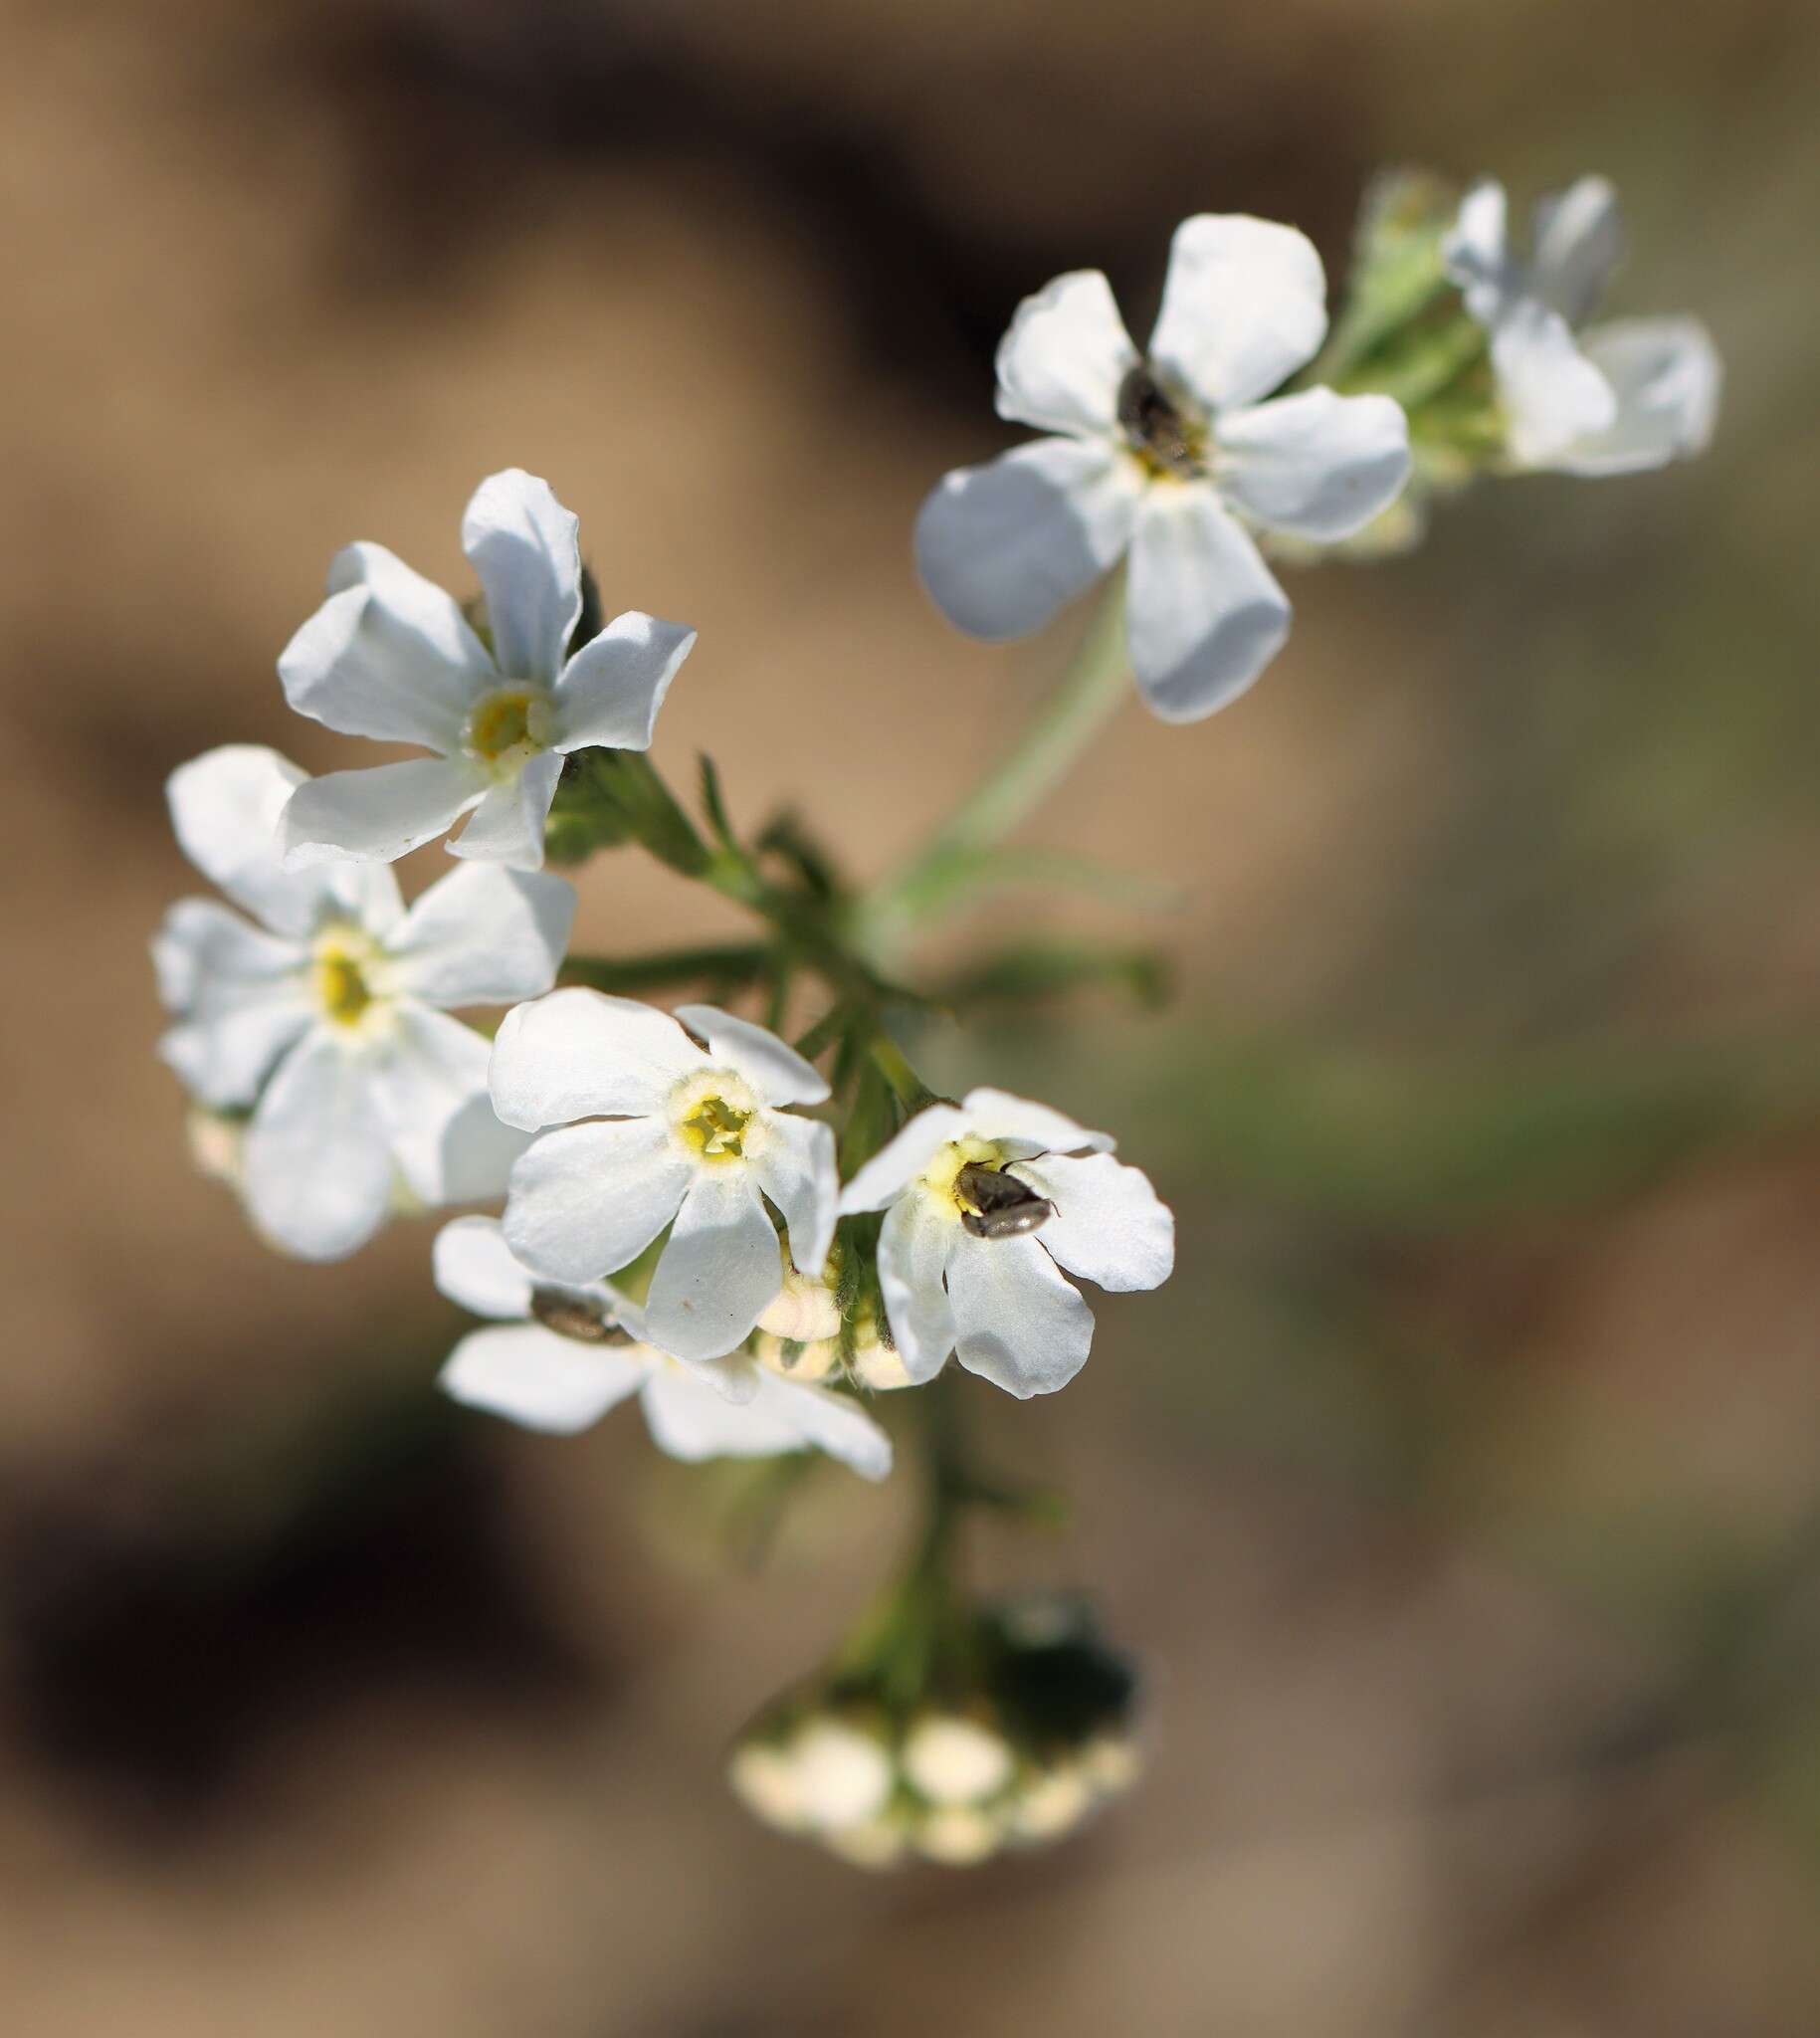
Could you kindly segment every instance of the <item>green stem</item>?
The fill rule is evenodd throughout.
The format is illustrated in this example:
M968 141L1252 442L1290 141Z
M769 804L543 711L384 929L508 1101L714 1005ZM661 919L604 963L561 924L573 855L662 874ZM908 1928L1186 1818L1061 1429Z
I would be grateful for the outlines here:
M1108 587L1068 668L1011 752L980 782L908 865L886 881L864 910L864 922L872 951L885 954L936 911L985 853L1009 836L1069 773L1121 707L1130 689L1124 630L1124 578L1121 570Z

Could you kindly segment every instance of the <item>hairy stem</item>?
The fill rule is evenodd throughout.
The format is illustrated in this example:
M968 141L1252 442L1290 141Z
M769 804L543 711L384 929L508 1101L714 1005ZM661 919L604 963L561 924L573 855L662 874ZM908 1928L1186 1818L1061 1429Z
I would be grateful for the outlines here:
M862 926L871 952L886 956L937 912L976 869L981 858L1020 826L1076 765L1122 705L1129 687L1124 631L1124 583L1122 570L1110 582L1072 661L1011 751L977 785L910 863L883 884L862 911Z

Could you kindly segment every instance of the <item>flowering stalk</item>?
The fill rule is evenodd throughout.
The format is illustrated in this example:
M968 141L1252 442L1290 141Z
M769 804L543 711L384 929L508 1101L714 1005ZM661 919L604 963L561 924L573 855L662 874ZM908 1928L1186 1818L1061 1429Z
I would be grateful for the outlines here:
M1072 771L1129 698L1129 666L1125 648L1124 574L1117 570L1097 605L1072 661L1004 758L969 794L919 851L865 902L861 915L862 937L871 951L885 957L979 880L989 852L1006 839Z
M570 514L545 482L513 468L481 483L461 524L481 595L463 604L376 543L348 545L278 665L290 705L335 730L429 753L310 779L274 752L228 746L172 775L171 816L184 852L243 913L200 899L173 908L153 951L172 1025L160 1046L204 1116L197 1142L274 1245L306 1258L342 1258L397 1212L496 1199L504 1210L444 1224L430 1253L435 1284L476 1318L441 1374L450 1396L539 1430L568 1434L636 1401L657 1447L687 1461L818 1452L873 1480L891 1471L892 1442L865 1404L889 1390L923 1389L924 1514L909 1568L827 1668L765 1709L733 1755L733 1782L759 1815L875 1867L910 1851L956 1865L1064 1833L1130 1778L1133 1675L1075 1601L974 1602L958 1575L956 1544L971 1510L1052 1520L1054 1503L983 1479L965 1455L950 1361L1019 1399L1063 1388L1089 1359L1096 1320L1083 1289L1148 1291L1173 1271L1174 1217L1112 1139L1044 1104L986 1087L938 1098L910 1064L897 1029L938 1001L895 975L914 935L980 886L1021 868L1005 842L1092 747L1132 685L1159 720L1195 722L1236 702L1286 646L1293 609L1273 564L1412 542L1429 502L1478 475L1543 468L1591 475L1658 466L1704 445L1719 387L1712 344L1692 319L1585 323L1618 250L1613 195L1591 178L1537 207L1531 254L1513 253L1502 189L1404 177L1379 188L1363 217L1349 301L1329 332L1322 261L1296 229L1237 214L1195 216L1175 231L1158 319L1140 350L1099 271L1063 275L1020 306L997 355L998 413L1043 435L938 482L916 519L915 556L927 593L956 628L990 640L1029 634L1098 582L1106 586L1073 659L1019 740L904 866L864 897L788 816L742 840L705 757L697 822L648 756L662 705L696 633L633 608L607 619ZM575 894L545 868L627 845L754 916L754 937L623 956L563 956ZM1155 992L1149 956L1011 944L955 981L953 997L1029 1000L1099 977ZM461 866L406 907L387 864L441 836ZM665 1010L639 1000L688 985L710 998ZM495 1030L452 1011L518 1000ZM804 980L818 1015L785 1037ZM1050 859L1047 874L1086 885L1085 868Z

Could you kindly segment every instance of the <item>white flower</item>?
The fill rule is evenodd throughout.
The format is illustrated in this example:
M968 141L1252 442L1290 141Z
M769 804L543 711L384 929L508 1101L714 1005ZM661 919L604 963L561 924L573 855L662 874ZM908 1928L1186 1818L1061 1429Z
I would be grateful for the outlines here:
M891 1467L890 1439L848 1397L777 1378L743 1355L690 1366L648 1343L643 1312L602 1282L557 1286L541 1283L514 1257L496 1219L474 1217L454 1220L438 1236L434 1251L435 1280L442 1293L476 1314L501 1321L462 1339L444 1368L440 1383L453 1398L539 1430L565 1434L581 1430L636 1392L653 1438L666 1453L691 1462L721 1456L758 1457L819 1447L871 1480L884 1479Z
M779 1244L764 1198L780 1210L788 1229L790 1259L811 1280L821 1272L833 1235L838 1189L832 1128L779 1108L824 1102L830 1087L814 1068L764 1029L704 1005L681 1006L675 1017L631 1000L569 988L512 1011L500 1030L491 1067L494 1104L505 1123L540 1133L512 1170L504 1227L514 1252L541 1278L572 1282L601 1278L630 1263L674 1220L651 1284L645 1315L654 1342L686 1361L718 1357L743 1342L780 1288Z
M279 660L280 676L292 707L340 732L426 746L438 755L328 774L301 788L284 815L285 845L292 869L332 858L392 861L474 815L449 849L453 854L534 870L542 864L544 827L565 754L591 745L645 750L668 687L696 640L693 631L634 610L620 615L570 657L567 648L583 605L576 521L540 479L511 469L483 481L465 512L461 539L485 592L490 653L453 598L375 543L350 544L330 564L328 600L297 633Z
M271 749L230 745L209 752L174 771L167 792L177 840L191 860L261 925L208 899L185 899L172 908L152 947L162 998L178 1019L159 1049L199 1102L215 1111L250 1111L240 1183L255 1222L279 1245L305 1258L334 1259L355 1250L380 1226L393 1199L396 1174L423 1204L498 1194L522 1139L498 1122L488 1098L488 1040L439 1008L505 1002L534 994L553 982L571 921L575 893L563 879L473 867L450 873L405 910L389 869L345 864L287 871L276 848L279 815L305 775Z
M1468 193L1442 251L1449 276L1461 287L1468 309L1488 330L1511 456L1517 465L1592 476L1649 469L1704 450L1713 429L1721 377L1718 355L1706 327L1690 316L1624 320L1595 325L1579 335L1623 250L1615 191L1602 178L1586 177L1535 206L1532 257L1523 263L1509 248L1506 190L1497 181L1482 181Z
M1155 1288L1173 1266L1173 1218L1140 1170L1110 1158L1111 1136L1086 1129L1048 1108L989 1089L977 1089L958 1106L938 1103L914 1117L855 1177L841 1194L841 1213L887 1209L879 1247L879 1276L896 1346L911 1380L927 1381L954 1351L962 1365L1021 1398L1056 1390L1075 1375L1088 1357L1095 1319L1063 1268L1112 1292Z
M1291 607L1249 532L1257 528L1328 543L1358 530L1395 499L1410 472L1406 419L1386 395L1342 397L1323 387L1261 402L1315 354L1326 331L1324 272L1314 248L1298 230L1248 217L1199 215L1176 229L1159 317L1142 358L1129 340L1105 275L1093 270L1064 275L1021 305L997 354L998 414L1052 433L987 465L948 473L923 505L915 532L919 570L934 601L958 628L989 640L1036 630L1129 549L1127 642L1135 679L1151 709L1166 721L1197 720L1238 697L1274 657L1288 635Z

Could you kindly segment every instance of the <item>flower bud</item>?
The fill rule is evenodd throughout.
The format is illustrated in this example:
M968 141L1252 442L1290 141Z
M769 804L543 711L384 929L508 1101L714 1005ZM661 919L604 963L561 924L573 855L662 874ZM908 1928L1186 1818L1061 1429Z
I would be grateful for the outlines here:
M931 1713L912 1724L902 1746L900 1760L904 1775L919 1794L937 1806L972 1804L998 1794L1013 1771L1013 1753L999 1733L971 1719Z

